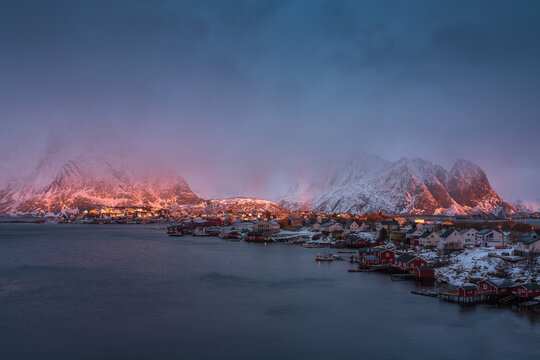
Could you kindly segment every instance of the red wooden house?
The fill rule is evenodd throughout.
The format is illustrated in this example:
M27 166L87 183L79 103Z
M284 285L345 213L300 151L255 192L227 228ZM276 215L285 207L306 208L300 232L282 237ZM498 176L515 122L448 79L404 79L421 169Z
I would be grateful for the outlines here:
M409 254L403 254L396 258L394 262L394 267L401 270L405 270L413 272L414 268L420 266L427 266L427 262L424 260L420 258L415 255Z
M540 296L540 284L532 283L528 283L530 284L524 284L516 285L513 290L512 293L517 296L520 297L533 297Z
M379 256L381 260L381 264L393 264L395 260L395 255L394 251L386 249L380 249L376 248L372 250L374 250L374 254L378 254L376 255Z
M515 285L515 283L505 279L500 280L498 279L490 279L486 280L483 280L478 283L478 287L477 294L480 295L502 295L511 294L512 290Z
M373 250L375 250L371 247L360 247L358 251L360 257L364 255L369 255L373 254Z
M433 267L431 266L416 266L413 270L414 277L420 279L433 279L435 276L435 272Z
M265 242L267 239L267 234L263 232L250 232L247 234L247 238L246 241L251 242Z
M461 297L476 297L477 295L477 286L475 285L470 284L468 285L463 285L458 287L458 296Z
M359 262L360 264L368 267L371 266L377 265L381 265L381 259L379 256L375 255L364 255L360 257Z
M345 239L346 241L347 246L351 248L359 248L367 246L368 244L367 240L361 237L354 235L347 235Z

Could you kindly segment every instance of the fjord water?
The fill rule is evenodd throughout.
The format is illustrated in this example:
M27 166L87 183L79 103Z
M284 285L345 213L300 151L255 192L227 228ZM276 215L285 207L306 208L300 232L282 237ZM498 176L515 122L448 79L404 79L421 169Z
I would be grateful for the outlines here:
M384 274L348 273L349 262L315 263L314 257L319 251L282 244L252 244L222 240L217 238L167 237L159 226L107 225L0 224L0 359L100 359L117 358L142 359L397 359L533 359L540 355L540 318L488 306L461 306L409 293L414 286L412 282L393 282Z

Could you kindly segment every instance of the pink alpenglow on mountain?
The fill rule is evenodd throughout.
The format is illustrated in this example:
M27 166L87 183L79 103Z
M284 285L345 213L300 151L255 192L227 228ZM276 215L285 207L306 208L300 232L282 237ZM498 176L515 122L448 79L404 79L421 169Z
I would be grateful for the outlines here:
M403 158L395 162L386 161L376 156L364 154L355 160L342 167L331 169L328 174L309 184L297 184L278 202L288 209L310 209L318 211L365 213L382 212L396 214L446 214L450 215L490 213L497 214L516 212L514 206L502 200L492 188L483 170L478 166L466 160L458 160L449 172L440 166L418 158L413 159Z
M16 214L37 214L58 213L64 211L83 210L101 206L141 206L164 207L178 205L199 203L203 200L193 193L184 179L163 164L133 147L119 144L113 135L96 145L91 136L68 142L65 136L58 136L49 143L34 171L25 179L18 182L12 182L0 192L0 212Z

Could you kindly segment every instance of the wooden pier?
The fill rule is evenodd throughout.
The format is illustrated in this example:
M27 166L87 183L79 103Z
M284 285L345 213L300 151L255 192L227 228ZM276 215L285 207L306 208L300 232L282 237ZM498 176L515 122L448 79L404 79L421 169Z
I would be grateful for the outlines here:
M412 290L411 293L414 294L425 296L433 297L437 297L440 295L436 291L424 289L421 289L417 290Z
M486 302L493 298L489 295L483 295L465 296L461 296L457 293L440 292L439 297L440 299L445 301L464 304L473 304L477 303Z

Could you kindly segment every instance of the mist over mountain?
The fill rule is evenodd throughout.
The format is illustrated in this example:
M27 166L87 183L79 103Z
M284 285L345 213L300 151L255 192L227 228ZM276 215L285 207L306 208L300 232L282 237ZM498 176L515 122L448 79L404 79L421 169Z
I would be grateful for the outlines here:
M183 178L156 159L139 150L136 146L120 142L119 137L112 128L67 129L50 138L45 147L34 170L27 176L15 176L4 182L3 190L0 191L0 213L57 213L62 211L83 210L99 206L147 206L162 207L196 203L202 200L192 192Z
M394 214L473 214L490 213L501 215L517 211L516 207L502 200L492 187L483 170L477 165L465 160L458 160L449 171L441 166L419 158L405 158L392 162L373 155L362 153L343 165L340 161L325 163L301 176L290 175L280 180L289 188L285 195L262 197L280 204L264 200L244 198L204 200L195 193L181 175L136 145L125 142L112 126L102 123L83 126L69 126L48 138L35 164L18 163L20 148L4 154L0 166L0 212L15 214L42 214L87 209L103 206L144 206L163 207L200 204L214 213L241 209L255 211L312 210L321 211L363 213L384 212ZM269 182L269 176L256 173L243 175L256 184ZM201 171L206 171L217 188L222 185L219 176L212 176L212 167L201 167ZM527 211L533 207L519 206Z
M488 213L500 214L516 212L515 207L501 199L491 186L483 170L477 165L465 160L458 160L449 171L438 165L419 158L403 158L395 162L387 161L373 155L363 154L345 165L326 169L319 177L320 181L297 183L293 185L286 195L279 199L280 204L289 209L310 209L326 212L348 212L363 213L384 212L394 214L473 214Z

